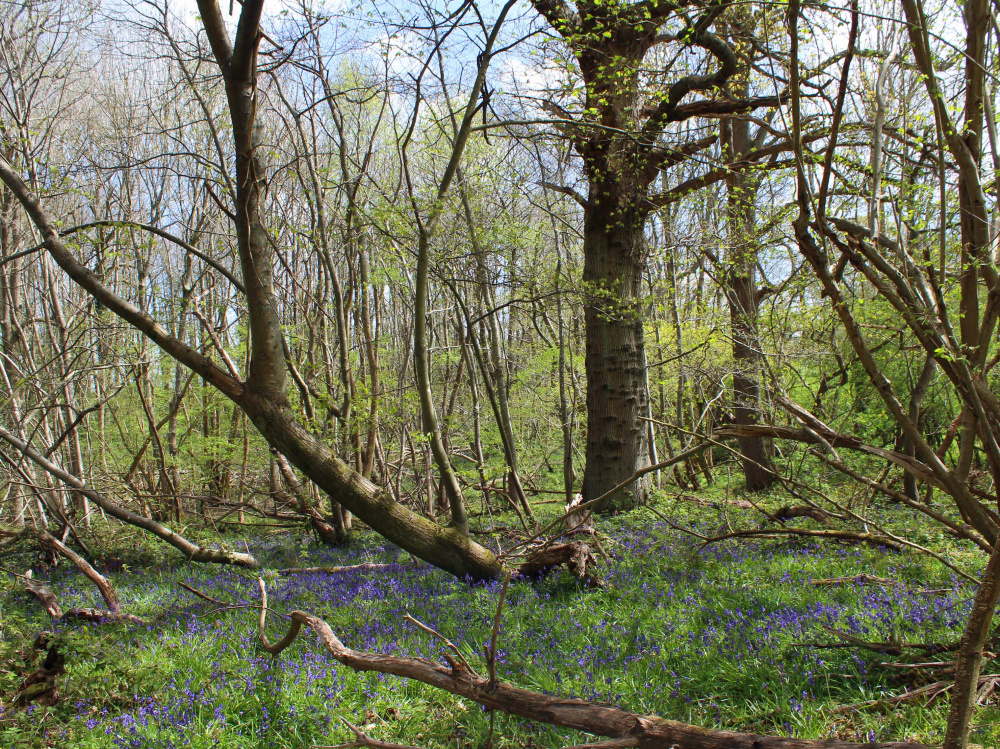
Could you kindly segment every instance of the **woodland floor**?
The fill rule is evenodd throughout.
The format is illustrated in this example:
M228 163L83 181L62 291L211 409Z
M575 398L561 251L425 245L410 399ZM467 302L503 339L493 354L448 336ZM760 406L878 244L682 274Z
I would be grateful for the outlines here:
M611 560L601 563L605 589L585 590L563 573L534 585L521 581L510 585L500 638L497 672L503 680L547 692L590 699L706 726L811 737L940 741L947 709L946 697L927 706L920 700L887 709L841 709L846 706L897 695L930 680L881 665L891 658L853 647L817 648L813 644L838 642L824 627L834 627L868 641L938 642L958 639L972 588L931 558L863 546L760 540L728 541L708 547L641 511L597 523ZM491 717L479 707L426 686L387 676L354 673L336 663L309 637L301 637L276 660L255 647L258 589L255 572L207 566L191 566L120 531L103 542L101 562L128 610L150 624L51 624L39 605L5 574L0 592L0 695L12 694L30 642L41 629L56 631L69 658L55 704L0 713L0 747L257 748L339 744L352 739L341 718L363 727L374 738L429 747L486 747ZM500 585L470 586L411 559L369 532L359 532L349 550L332 550L286 532L245 540L266 567L270 608L277 612L301 609L325 617L344 642L355 649L438 657L442 646L403 618L407 612L454 641L477 669L489 639ZM492 747L563 747L591 737L496 715ZM35 575L48 578L64 606L101 606L95 589L73 568L65 564ZM676 519L706 531L740 521L741 512L680 503L670 506ZM327 574L276 574L279 567L355 564L370 561L394 563L390 570ZM984 746L1000 746L1000 711L995 704L979 710L972 740ZM896 586L864 584L812 585L814 579L864 575L896 581ZM230 605L221 607L196 598L178 586L180 581ZM281 616L271 615L268 628L273 641L285 631ZM954 557L962 567L982 561Z

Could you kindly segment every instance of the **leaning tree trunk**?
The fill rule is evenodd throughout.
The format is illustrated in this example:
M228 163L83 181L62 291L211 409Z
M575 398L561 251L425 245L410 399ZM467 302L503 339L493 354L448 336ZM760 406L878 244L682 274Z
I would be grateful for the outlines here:
M321 489L381 535L417 557L460 578L468 577L477 580L494 580L502 575L502 565L492 552L472 541L468 535L453 527L444 527L412 511L394 500L388 489L377 486L353 469L299 422L290 408L274 404L268 399L247 393L237 401L267 442L297 467Z
M587 398L587 431L586 462L582 490L585 502L600 497L648 465L647 394L644 374L645 356L641 299L642 277L646 256L646 241L643 221L637 219L631 226L616 226L600 208L591 207L586 210L584 240L584 266ZM603 500L595 510L604 513L625 511L643 503L649 490L649 477L645 476Z

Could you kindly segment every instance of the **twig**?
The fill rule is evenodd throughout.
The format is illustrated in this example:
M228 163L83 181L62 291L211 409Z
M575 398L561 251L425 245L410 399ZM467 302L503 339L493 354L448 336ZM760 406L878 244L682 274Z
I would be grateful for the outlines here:
M280 574L305 574L316 573L335 574L359 571L379 571L391 568L395 565L388 563L361 563L361 564L341 566L299 567L280 569L276 571Z
M178 586L184 589L202 599L214 604L222 606L228 606L230 605L212 597L190 586L183 582L178 582Z
M424 624L408 613L407 613L404 618L414 624L420 629L442 641L446 646L454 652L458 660L466 670L474 675L478 676L478 674L470 665L454 643L444 636L429 626Z
M496 674L495 665L498 635L502 619L502 616L505 600L511 577L509 572L504 581L497 606L493 624L490 643L487 655L487 663L489 674L489 684L496 684Z
M353 749L359 747L370 747L373 749L423 749L422 747L384 742L370 737L359 728L344 718L341 718L342 722L355 734L355 741L334 745L327 745L311 744L312 749Z

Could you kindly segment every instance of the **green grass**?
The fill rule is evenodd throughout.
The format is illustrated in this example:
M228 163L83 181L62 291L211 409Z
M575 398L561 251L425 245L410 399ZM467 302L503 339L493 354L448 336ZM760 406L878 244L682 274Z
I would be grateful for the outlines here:
M563 574L534 585L522 581L511 584L501 633L498 672L506 681L555 694L577 696L704 726L811 737L941 740L947 709L946 700L882 710L837 711L838 707L896 695L927 681L878 664L893 659L851 647L822 649L809 644L835 642L822 625L850 631L866 640L943 641L958 639L973 590L929 557L862 546L770 541L726 542L706 549L642 511L599 523L611 561L601 566L607 583L603 590L586 590ZM163 550L137 550L133 537L108 540L95 556L115 554L127 564L109 573L128 611L147 618L149 625L51 625L38 606L8 576L0 600L0 695L12 694L32 636L43 628L55 629L69 656L55 705L5 713L0 720L0 746L133 747L299 747L350 740L341 718L356 723L377 738L429 747L485 747L491 718L476 705L423 685L384 675L358 674L336 664L307 634L276 660L255 648L257 587L253 573L156 560ZM469 586L411 560L364 531L348 551L324 549L287 534L249 540L250 548L270 568L377 560L402 562L389 573L280 576L267 571L270 607L279 612L300 608L324 616L347 646L438 658L441 645L402 619L407 611L457 643L474 666L485 672L481 653L489 638L499 586ZM495 747L557 747L588 740L586 736L497 714L492 742ZM96 593L76 572L61 566L51 571L52 586L65 606L97 604ZM711 532L728 522L753 523L751 515L683 505L674 510L681 521ZM893 579L909 587L815 586L810 580L864 574ZM979 710L974 740L988 747L1000 744L995 706ZM182 580L231 605L225 609L199 600L176 586ZM970 570L983 563L980 556L955 553L953 559ZM285 625L272 614L269 631L274 640Z

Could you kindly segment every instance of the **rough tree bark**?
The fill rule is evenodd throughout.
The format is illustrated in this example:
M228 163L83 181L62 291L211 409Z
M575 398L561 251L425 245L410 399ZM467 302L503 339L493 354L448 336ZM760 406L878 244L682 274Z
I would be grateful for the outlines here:
M647 252L644 219L634 216L631 227L608 228L613 220L599 203L604 187L595 187L585 217L584 250L585 325L588 421L585 466L582 489L585 501L600 496L649 463L648 429L645 420L648 409L645 379L645 353L642 307L642 278ZM627 489L610 496L599 509L602 513L626 510L643 503L651 485L648 473Z

